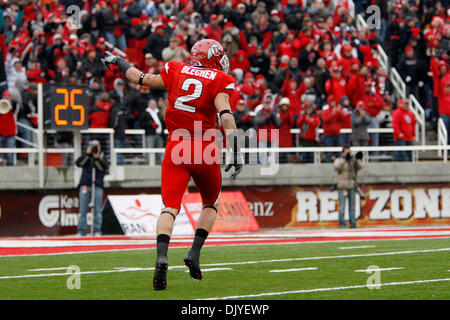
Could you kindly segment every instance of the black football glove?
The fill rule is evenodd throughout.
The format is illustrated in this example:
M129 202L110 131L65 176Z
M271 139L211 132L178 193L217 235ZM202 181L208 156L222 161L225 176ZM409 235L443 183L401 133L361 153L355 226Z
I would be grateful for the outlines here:
M235 169L235 170L231 175L232 180L235 180L236 178L242 170L242 164L234 163L229 163L225 168L225 172L228 172L234 165Z
M244 163L243 158L239 150L240 150L240 146L239 142L240 140L236 132L228 136L228 141L230 145L232 153L232 157L231 161L225 168L225 172L227 172L233 167L235 168L234 172L231 175L232 180L235 180L236 178L242 170L243 164Z
M105 51L106 57L101 59L102 63L104 64L107 69L110 69L110 64L114 64L117 65L118 61L120 58L120 57L113 54L109 51Z

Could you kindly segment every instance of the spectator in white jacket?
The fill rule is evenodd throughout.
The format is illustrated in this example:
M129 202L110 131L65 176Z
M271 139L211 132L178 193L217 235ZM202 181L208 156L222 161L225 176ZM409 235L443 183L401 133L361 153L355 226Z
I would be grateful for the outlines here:
M175 36L170 39L169 46L163 49L162 52L162 57L165 62L176 60L175 61L183 62L182 61L189 56L189 52L182 46L180 44L180 40L181 39L176 36Z
M29 87L29 82L26 74L21 62L19 58L13 58L11 64L11 68L7 72L6 77L7 75L7 81L9 90L14 100L20 103L22 102L21 94L25 89Z

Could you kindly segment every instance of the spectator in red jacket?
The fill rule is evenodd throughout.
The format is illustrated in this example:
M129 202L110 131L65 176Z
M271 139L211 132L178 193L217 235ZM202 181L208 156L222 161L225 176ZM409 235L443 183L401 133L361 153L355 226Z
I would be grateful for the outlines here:
M394 140L396 146L407 146L412 145L415 138L415 126L417 121L412 113L409 109L409 102L402 99L398 101L398 107L393 113L393 122L392 124L394 132ZM394 155L394 161L410 161L410 152L404 151L396 151Z
M100 94L100 99L95 103L94 107L90 110L88 118L90 122L90 128L108 128L109 117L110 113L111 103L109 100L109 95L106 91Z
M354 63L351 68L349 76L347 80L346 91L347 89L347 95L350 99L352 105L356 105L356 103L362 99L365 92L365 88L364 84L366 76L369 71L368 67L363 65L360 68L358 63Z
M336 98L333 96L328 96L328 106L324 106L321 116L322 116L323 138L323 144L328 147L338 146L342 146L342 140L340 132L346 117L343 111L341 106L336 102ZM328 152L326 154L325 162L332 162L332 153Z
M300 51L300 42L299 40L295 38L295 30L293 33L292 31L288 33L286 40L281 43L277 48L277 51L280 57L283 56L289 56L289 58L296 57L298 57L298 55Z
M310 103L305 106L305 110L300 116L297 121L296 125L300 128L301 141L301 145L305 147L314 147L318 146L318 137L317 130L320 124L320 117L317 115L314 104ZM310 163L314 162L314 153L307 152L303 152L301 158L302 163Z
M7 106L3 106L0 109L0 148L16 148L15 138L17 130L16 123L14 115L14 111L12 97L9 91L4 91L2 97L4 99L8 100L10 104ZM13 153L6 153L6 161L8 166L14 166L14 157Z
M439 115L443 120L447 130L450 133L450 72L448 64L444 61L440 61L438 65L439 65L439 69L440 73L438 79L438 102L439 110L438 108ZM448 136L448 144L450 144L450 134Z
M243 77L244 72L250 68L250 64L245 54L245 50L238 50L235 56L231 58L230 65L230 70L236 74L238 73L241 74L241 80ZM236 71L236 69L240 69L240 71Z
M222 29L219 25L219 18L216 14L212 14L210 17L210 24L205 27L205 30L209 38L217 41L221 41L222 37Z
M342 73L340 68L338 67L334 67L331 71L331 79L328 79L325 83L325 88L327 95L333 95L336 100L338 101L343 97L347 95L346 86L346 79L342 77Z
M377 116L383 107L384 103L380 95L376 93L376 90L373 81L366 81L364 84L365 88L365 92L362 99L364 103L365 109L370 117L371 121L369 128L373 128L377 129L380 127L377 118ZM379 133L371 133L372 146L379 146Z
M301 96L301 90L299 86L296 78L289 78L289 76L287 76L284 82L282 87L281 92L283 96L288 98L289 99L291 108L294 115L299 115L302 107Z
M290 107L290 102L288 98L285 97L280 100L278 110L279 115L281 123L279 130L279 147L292 147L292 135L290 131L294 124L294 115ZM280 163L284 163L288 162L289 154L287 153L280 153Z
M348 44L345 45L341 47L341 58L339 61L339 65L343 66L342 67L342 76L346 79L348 75L349 77L351 67L354 63L358 63L359 61L352 53L353 49L352 45Z
M254 75L250 72L246 72L244 75L244 82L241 86L241 92L244 98L245 97L253 95L255 78L254 79Z

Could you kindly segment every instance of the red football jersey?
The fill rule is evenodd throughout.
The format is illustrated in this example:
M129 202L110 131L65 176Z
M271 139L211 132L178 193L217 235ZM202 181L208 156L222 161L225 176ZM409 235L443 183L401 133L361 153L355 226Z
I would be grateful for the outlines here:
M166 126L169 132L169 139L175 129L184 129L188 131L193 138L194 134L194 121L198 121L195 128L198 130L201 121L201 127L202 133L209 129L217 127L217 111L214 102L215 97L219 92L223 92L232 95L235 89L235 80L231 75L216 69L193 66L176 61L167 62L160 74L165 84L168 94L168 107L165 116L165 120Z

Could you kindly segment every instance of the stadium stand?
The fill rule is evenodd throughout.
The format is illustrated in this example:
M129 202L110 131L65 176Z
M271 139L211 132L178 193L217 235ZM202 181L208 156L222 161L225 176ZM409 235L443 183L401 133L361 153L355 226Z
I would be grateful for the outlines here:
M5 62L0 67L0 95L5 103L0 119L0 148L23 148L22 152L3 154L0 165L30 164L36 160L35 153L26 150L38 146L37 85L51 83L82 84L88 86L90 127L95 129L107 151L113 146L123 148L146 145L142 120L150 100L155 101L162 117L167 105L165 92L132 85L125 80L118 69L105 70L100 61L106 50L113 50L144 71L158 73L168 60L188 61L190 48L198 39L213 38L222 43L231 61L231 70L239 84L231 103L234 112L239 101L244 101L246 111L238 117L247 121L246 127L256 127L255 117L270 94L273 111L280 113L280 130L283 134L281 147L311 146L311 141L330 147L351 143L352 113L360 100L371 120L369 127L371 146L393 146L392 113L399 99L410 98L413 112L425 135L425 123L417 106L424 106L429 131L439 133L438 144L446 144L443 139L450 128L450 9L448 1L327 0L239 1L173 1L123 0L101 1L51 0L43 1L25 0L21 1L3 1L0 7L0 54ZM47 131L43 146L73 149L75 143L71 132L63 134ZM321 123L315 128L316 136L311 138L308 122L304 120L307 105L312 106ZM372 4L380 8L380 29L366 27L371 16L366 9ZM146 157L135 152L119 158L120 163L146 163ZM305 158L292 151L283 161L306 162ZM92 134L87 133L75 136L83 146ZM72 154L56 163L74 165ZM117 109L122 109L121 127L116 126ZM288 98L289 108L279 108L280 100ZM425 140L418 134L415 139L425 145ZM388 156L390 152L384 151L377 155ZM155 132L162 132L155 122ZM111 128L123 132L115 135ZM340 112L329 112L335 108Z

